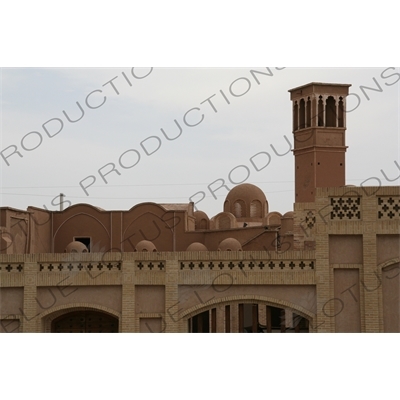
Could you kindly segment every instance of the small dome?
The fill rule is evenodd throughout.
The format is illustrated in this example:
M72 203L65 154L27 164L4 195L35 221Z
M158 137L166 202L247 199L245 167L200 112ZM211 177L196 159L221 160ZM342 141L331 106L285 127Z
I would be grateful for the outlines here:
M237 239L233 238L227 238L220 242L218 249L218 251L242 251L242 247L240 243Z
M266 217L266 221L267 225L273 225L277 226L281 225L281 223L282 215L278 212L269 212Z
M201 211L196 211L195 213L194 211L195 223L195 229L198 230L205 229L209 229L209 218L205 212Z
M228 212L222 212L214 216L210 221L210 225L211 229L225 229L223 230L231 229L236 227L236 219L234 215L232 213Z
M157 252L157 250L155 246L151 241L144 240L139 242L138 242L135 247L135 251L138 252Z
M224 205L224 211L232 213L237 218L264 218L268 212L268 204L267 199L263 191L255 185L249 184L241 184L231 189L227 196Z
M68 253L87 253L88 251L87 247L81 242L77 241L72 241L74 242L69 243L65 249L65 252Z
M190 244L186 250L187 251L208 251L207 247L203 244L198 242L193 242L195 243Z
M294 212L292 211L288 211L290 212L286 212L283 216L282 218L294 218Z
M294 212L291 211L284 214L281 220L281 234L289 234L293 233L294 225Z

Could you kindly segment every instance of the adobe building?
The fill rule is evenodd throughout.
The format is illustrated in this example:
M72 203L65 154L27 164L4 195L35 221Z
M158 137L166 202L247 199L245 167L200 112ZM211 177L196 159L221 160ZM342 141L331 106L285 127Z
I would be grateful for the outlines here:
M316 83L292 89L295 172L295 208L283 214L269 210L266 195L254 185L242 184L232 189L226 197L222 212L211 218L206 213L194 210L194 204L139 204L126 211L106 211L87 204L78 204L61 211L52 211L31 207L24 211L6 207L0 208L1 244L0 296L1 332L283 332L400 332L400 187L364 187L346 186L345 173L346 98L350 85Z

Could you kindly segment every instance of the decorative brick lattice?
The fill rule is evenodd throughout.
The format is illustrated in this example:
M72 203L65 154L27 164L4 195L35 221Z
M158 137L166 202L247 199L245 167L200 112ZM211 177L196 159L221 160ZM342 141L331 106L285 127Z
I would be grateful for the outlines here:
M68 272L79 271L79 272L103 270L107 271L121 271L121 262L104 262L106 263L98 262L91 263L91 262L84 263L80 262L74 263L69 262L68 264L66 263L55 262L53 263L39 263L39 272Z
M1 264L0 267L0 272L22 272L23 270L23 264Z
M338 198L331 198L331 207L330 220L361 220L361 197L340 197Z
M392 219L397 217L398 219L400 216L400 200L398 197L397 199L392 197L378 197L378 219Z
M294 260L274 261L266 262L253 260L251 261L241 261L219 262L218 264L210 263L189 261L180 263L180 270L185 270L189 271L194 270L212 270L216 267L220 270L226 270L241 271L245 270L252 271L264 271L301 270L313 270L315 265L314 261L306 260L300 261Z
M144 271L163 271L165 270L165 266L164 262L159 262L155 261L151 262L147 262L141 261L136 266L139 270Z
M316 217L312 211L309 211L306 216L305 219L304 224L307 228L312 229L314 226L316 222Z

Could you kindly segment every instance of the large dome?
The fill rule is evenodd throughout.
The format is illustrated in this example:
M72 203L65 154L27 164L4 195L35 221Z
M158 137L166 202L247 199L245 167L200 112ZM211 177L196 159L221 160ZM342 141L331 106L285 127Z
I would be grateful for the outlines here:
M228 194L224 204L224 212L231 212L237 218L264 218L268 212L268 204L266 196L261 189L254 185L250 184L240 184L232 189Z

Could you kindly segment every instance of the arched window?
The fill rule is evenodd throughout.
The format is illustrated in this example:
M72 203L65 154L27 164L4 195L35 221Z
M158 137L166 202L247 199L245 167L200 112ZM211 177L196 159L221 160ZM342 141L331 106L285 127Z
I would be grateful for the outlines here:
M234 214L236 218L239 218L246 217L245 206L245 205L244 201L240 200L237 200L234 204Z
M249 333L283 333L287 332L294 333L305 333L309 332L309 321L305 318L288 309L261 304L244 302L237 304L228 304L222 305L218 314L215 306L188 319L188 332L193 333L210 333L217 332L218 325L218 332Z
M250 217L258 218L262 218L262 206L260 201L256 200L255 200L251 202L250 209Z
M331 96L329 96L326 103L326 127L336 127L336 114L337 116L336 107L336 103L335 99Z
M323 127L324 125L324 108L323 103L322 96L319 96L318 105L318 125L319 127Z
M343 99L341 96L339 99L339 105L338 122L338 127L344 127L344 104Z
M298 106L297 102L295 102L293 110L293 131L297 131L298 129Z
M307 104L306 121L306 125L307 127L311 127L311 101L309 96L308 98Z
M305 103L304 99L301 99L300 104L300 116L299 127L300 129L304 129L305 127Z

